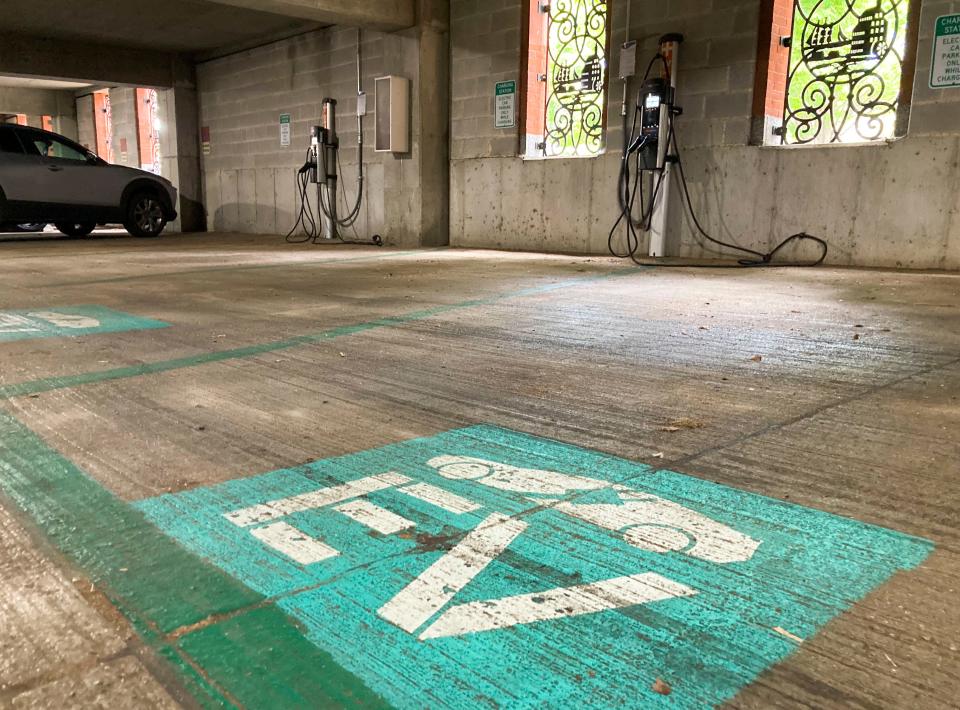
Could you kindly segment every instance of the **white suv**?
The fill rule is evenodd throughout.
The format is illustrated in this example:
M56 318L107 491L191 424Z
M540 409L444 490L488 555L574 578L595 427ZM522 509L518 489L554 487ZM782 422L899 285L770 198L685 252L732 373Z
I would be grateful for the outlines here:
M82 146L54 133L20 125L0 124L0 223L54 223L58 230L70 236L86 236L99 224L120 223L134 236L154 237L160 234L168 222L176 218L177 190L168 180L148 172L107 163Z

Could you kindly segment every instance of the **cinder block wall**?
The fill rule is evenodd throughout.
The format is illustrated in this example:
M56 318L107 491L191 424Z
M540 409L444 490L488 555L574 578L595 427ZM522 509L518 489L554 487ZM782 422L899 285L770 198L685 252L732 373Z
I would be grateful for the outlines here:
M638 67L641 73L661 34L678 31L687 36L680 55L680 103L685 110L677 129L696 210L707 230L721 238L763 251L800 229L825 237L831 244L831 264L960 269L960 90L928 89L934 19L939 15L960 11L960 1L924 0L909 136L886 145L778 148L749 145L761 0L632 0L630 37L639 40ZM608 233L617 215L615 186L622 140L617 48L624 39L627 0L613 3L607 153L599 158L560 160L522 160L517 157L520 130L494 129L494 81L521 78L522 15L529 0L451 0L452 90L451 243L455 245L605 254ZM676 255L703 256L717 253L701 244L680 208L679 191L674 190L670 216L671 250Z
M42 115L48 115L53 118L54 130L71 139L77 139L77 116L73 98L73 91L11 87L0 87L0 113L19 114L27 114L28 124L35 127L42 127Z
M200 126L210 128L210 150L202 159L208 228L212 230L283 235L295 225L297 206L295 172L303 165L311 126L320 123L321 100L328 96L338 100L338 127L342 165L340 185L352 204L357 191L356 30L351 28L328 28L200 64L197 68L200 108ZM374 77L392 73L412 79L412 97L418 96L418 39L413 32L385 34L364 30L362 45L362 85L368 96L364 127L365 199L355 233L348 231L343 236L365 239L378 232L391 244L420 244L420 171L414 159L419 149L419 105L412 100L411 153L401 155L374 153ZM291 146L281 148L279 118L283 112L292 116ZM311 202L316 203L315 187L311 185Z

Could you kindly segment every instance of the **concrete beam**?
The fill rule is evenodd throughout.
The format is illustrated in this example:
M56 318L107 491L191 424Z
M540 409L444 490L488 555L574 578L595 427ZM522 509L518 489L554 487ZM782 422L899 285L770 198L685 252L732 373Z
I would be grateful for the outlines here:
M206 0L210 2L257 10L320 23L363 27L377 30L392 31L412 27L417 21L414 0Z
M108 83L112 85L122 84L168 88L174 85L173 67L177 56L171 53L118 47L59 39L51 39L12 34L0 33L0 47L4 48L0 56L0 73L15 75L68 79Z

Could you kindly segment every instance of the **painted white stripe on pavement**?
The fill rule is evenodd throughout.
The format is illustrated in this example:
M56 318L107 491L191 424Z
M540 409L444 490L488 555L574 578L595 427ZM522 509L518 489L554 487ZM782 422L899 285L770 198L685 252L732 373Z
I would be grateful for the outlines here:
M399 492L436 506L455 514L461 514L475 511L483 507L465 498L429 484L423 483L418 483L398 489Z
M277 551L304 565L311 564L340 555L338 551L322 542L313 538L285 522L279 522L251 530L251 534Z
M402 485L411 481L409 478L392 472L381 474L352 481L342 485L325 488L291 497L277 500L227 513L223 516L241 528L279 518L298 512L332 505L373 492Z
M507 548L511 542L527 528L527 523L496 513L489 516L452 549L437 561L382 607L378 611L379 616L402 629L412 633L426 622Z
M419 636L423 640L512 627L516 625L588 614L674 598L696 595L695 590L654 573L644 573L638 575L615 578L589 584L491 600L483 600L452 607Z
M375 531L385 535L390 535L415 526L414 522L363 499L356 499L335 507L334 509L355 521Z

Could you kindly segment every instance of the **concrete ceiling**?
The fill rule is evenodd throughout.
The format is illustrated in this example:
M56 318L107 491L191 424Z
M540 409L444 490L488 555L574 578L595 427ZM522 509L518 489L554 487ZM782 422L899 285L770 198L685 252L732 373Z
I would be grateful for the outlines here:
M60 90L81 89L92 85L90 83L58 80L53 80L29 77L8 76L0 75L0 87L11 88L24 88L39 89Z
M261 37L273 36L312 28L316 23L306 19L203 0L164 0L160 2L120 0L3 0L3 31L8 33L164 51L187 52L203 52L226 46L246 43Z

